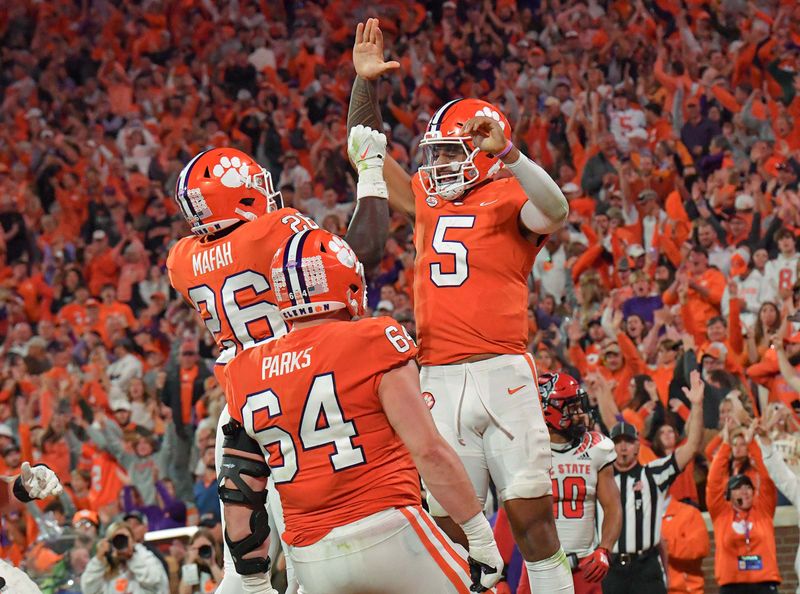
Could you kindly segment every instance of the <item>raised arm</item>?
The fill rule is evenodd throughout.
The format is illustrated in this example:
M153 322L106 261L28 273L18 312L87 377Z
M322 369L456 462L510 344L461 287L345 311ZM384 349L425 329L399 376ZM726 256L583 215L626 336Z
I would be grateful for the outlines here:
M468 120L462 128L462 135L471 135L473 144L482 151L499 156L503 162L520 183L528 199L520 210L520 224L527 230L537 235L546 235L558 229L564 224L569 212L568 203L557 183L542 168L527 157L506 139L498 121L484 116L477 116Z
M380 107L378 103L377 80L385 73L399 68L400 64L395 61L385 62L383 58L383 38L378 19L371 19L357 25L355 44L353 50L353 61L357 75L352 88L347 120L348 131L360 125L381 132L383 124ZM414 211L414 200L410 184L411 178L393 158L387 157L384 167L384 177L388 192L389 205L394 209L413 217ZM364 230L358 229L351 230L356 234L375 230L367 227L369 217L364 216ZM369 208L378 206L371 200L364 205Z
M685 468L699 450L702 444L703 434L703 401L705 385L701 378L699 371L695 370L690 373L691 388L684 387L683 391L687 398L691 403L691 410L689 418L687 422L687 438L683 445L677 448L675 452L676 463L681 471Z

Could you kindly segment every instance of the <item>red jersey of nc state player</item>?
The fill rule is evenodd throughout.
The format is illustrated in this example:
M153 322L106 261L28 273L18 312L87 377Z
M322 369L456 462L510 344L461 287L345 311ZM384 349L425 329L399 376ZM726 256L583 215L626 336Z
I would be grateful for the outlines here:
M421 365L448 364L478 354L525 354L528 338L528 280L536 255L547 237L529 233L521 226L520 212L528 197L515 177L480 182L472 186L462 181L457 185L469 188L455 200L446 200L433 193L431 178L437 172L427 173L423 169L436 170L434 166L421 169L411 180L415 201L415 246L417 251L414 280L415 309ZM500 121L506 137L510 139L510 126L504 116L482 101L466 99L445 104L433 117L427 134L436 142L456 140L464 122L476 115L488 115ZM471 147L464 141L465 160L457 164L464 171L474 170L487 180L501 167L498 160L487 157L485 153L469 154ZM438 174L445 178L456 174Z
M551 475L553 482L553 512L560 541L564 550L569 553L575 553L580 558L587 556L594 550L597 482L599 472L617 458L613 442L600 433L591 431L586 432L578 445L551 443L552 459Z
M284 541L290 545L306 546L318 541L334 528L348 524L383 510L421 505L418 474L408 451L393 429L382 408L378 390L383 374L414 359L418 349L403 327L389 317L336 322L293 330L285 336L242 352L224 369L229 412L267 452L271 475L282 500L285 523Z
M272 257L286 237L305 229L318 228L312 220L292 208L278 208L280 195L273 191L269 173L262 169L246 154L234 149L213 149L196 155L179 176L176 198L195 235L182 238L171 248L167 260L167 269L172 286L197 310L220 350L217 362L220 367L229 362L237 353L258 343L286 333L287 327L276 306L273 292L268 279ZM225 235L218 232L241 221L245 222ZM216 375L222 385L221 367Z

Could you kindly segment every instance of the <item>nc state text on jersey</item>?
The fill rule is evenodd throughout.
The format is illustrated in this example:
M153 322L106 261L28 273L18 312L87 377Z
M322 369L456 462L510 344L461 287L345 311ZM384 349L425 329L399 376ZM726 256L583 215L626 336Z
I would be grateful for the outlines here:
M557 465L558 469L558 473L563 475L568 474L591 474L592 470L591 464L571 463L562 463Z
M262 359L262 380L279 375L284 375L310 366L311 362L310 353L313 347L310 347L302 351L296 352L286 352L273 356L267 356Z
M219 245L213 246L198 253L192 255L192 264L194 275L197 276L211 272L218 269L233 264L232 253L232 249L230 240Z

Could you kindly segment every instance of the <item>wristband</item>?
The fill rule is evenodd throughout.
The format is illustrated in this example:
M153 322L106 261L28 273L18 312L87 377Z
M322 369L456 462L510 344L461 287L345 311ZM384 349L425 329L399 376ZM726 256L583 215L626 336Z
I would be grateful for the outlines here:
M512 149L514 147L513 143L509 140L506 146L501 153L495 155L496 158L501 159L507 155Z
M368 168L359 172L357 187L357 199L359 200L364 196L388 199L388 188L383 176L382 168Z
M27 503L34 500L33 499L24 487L22 483L21 476L18 476L14 481L12 490L14 495L19 501L23 503Z

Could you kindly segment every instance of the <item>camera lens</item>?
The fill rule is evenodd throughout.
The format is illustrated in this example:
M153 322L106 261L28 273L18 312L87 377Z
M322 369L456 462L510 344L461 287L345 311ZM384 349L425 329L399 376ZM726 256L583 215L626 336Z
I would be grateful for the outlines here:
M211 545L203 545L199 547L198 552L199 557L206 559L211 559L213 551Z
M123 534L117 534L112 538L111 543L114 548L118 550L124 550L128 548L129 544L129 539L127 535Z

